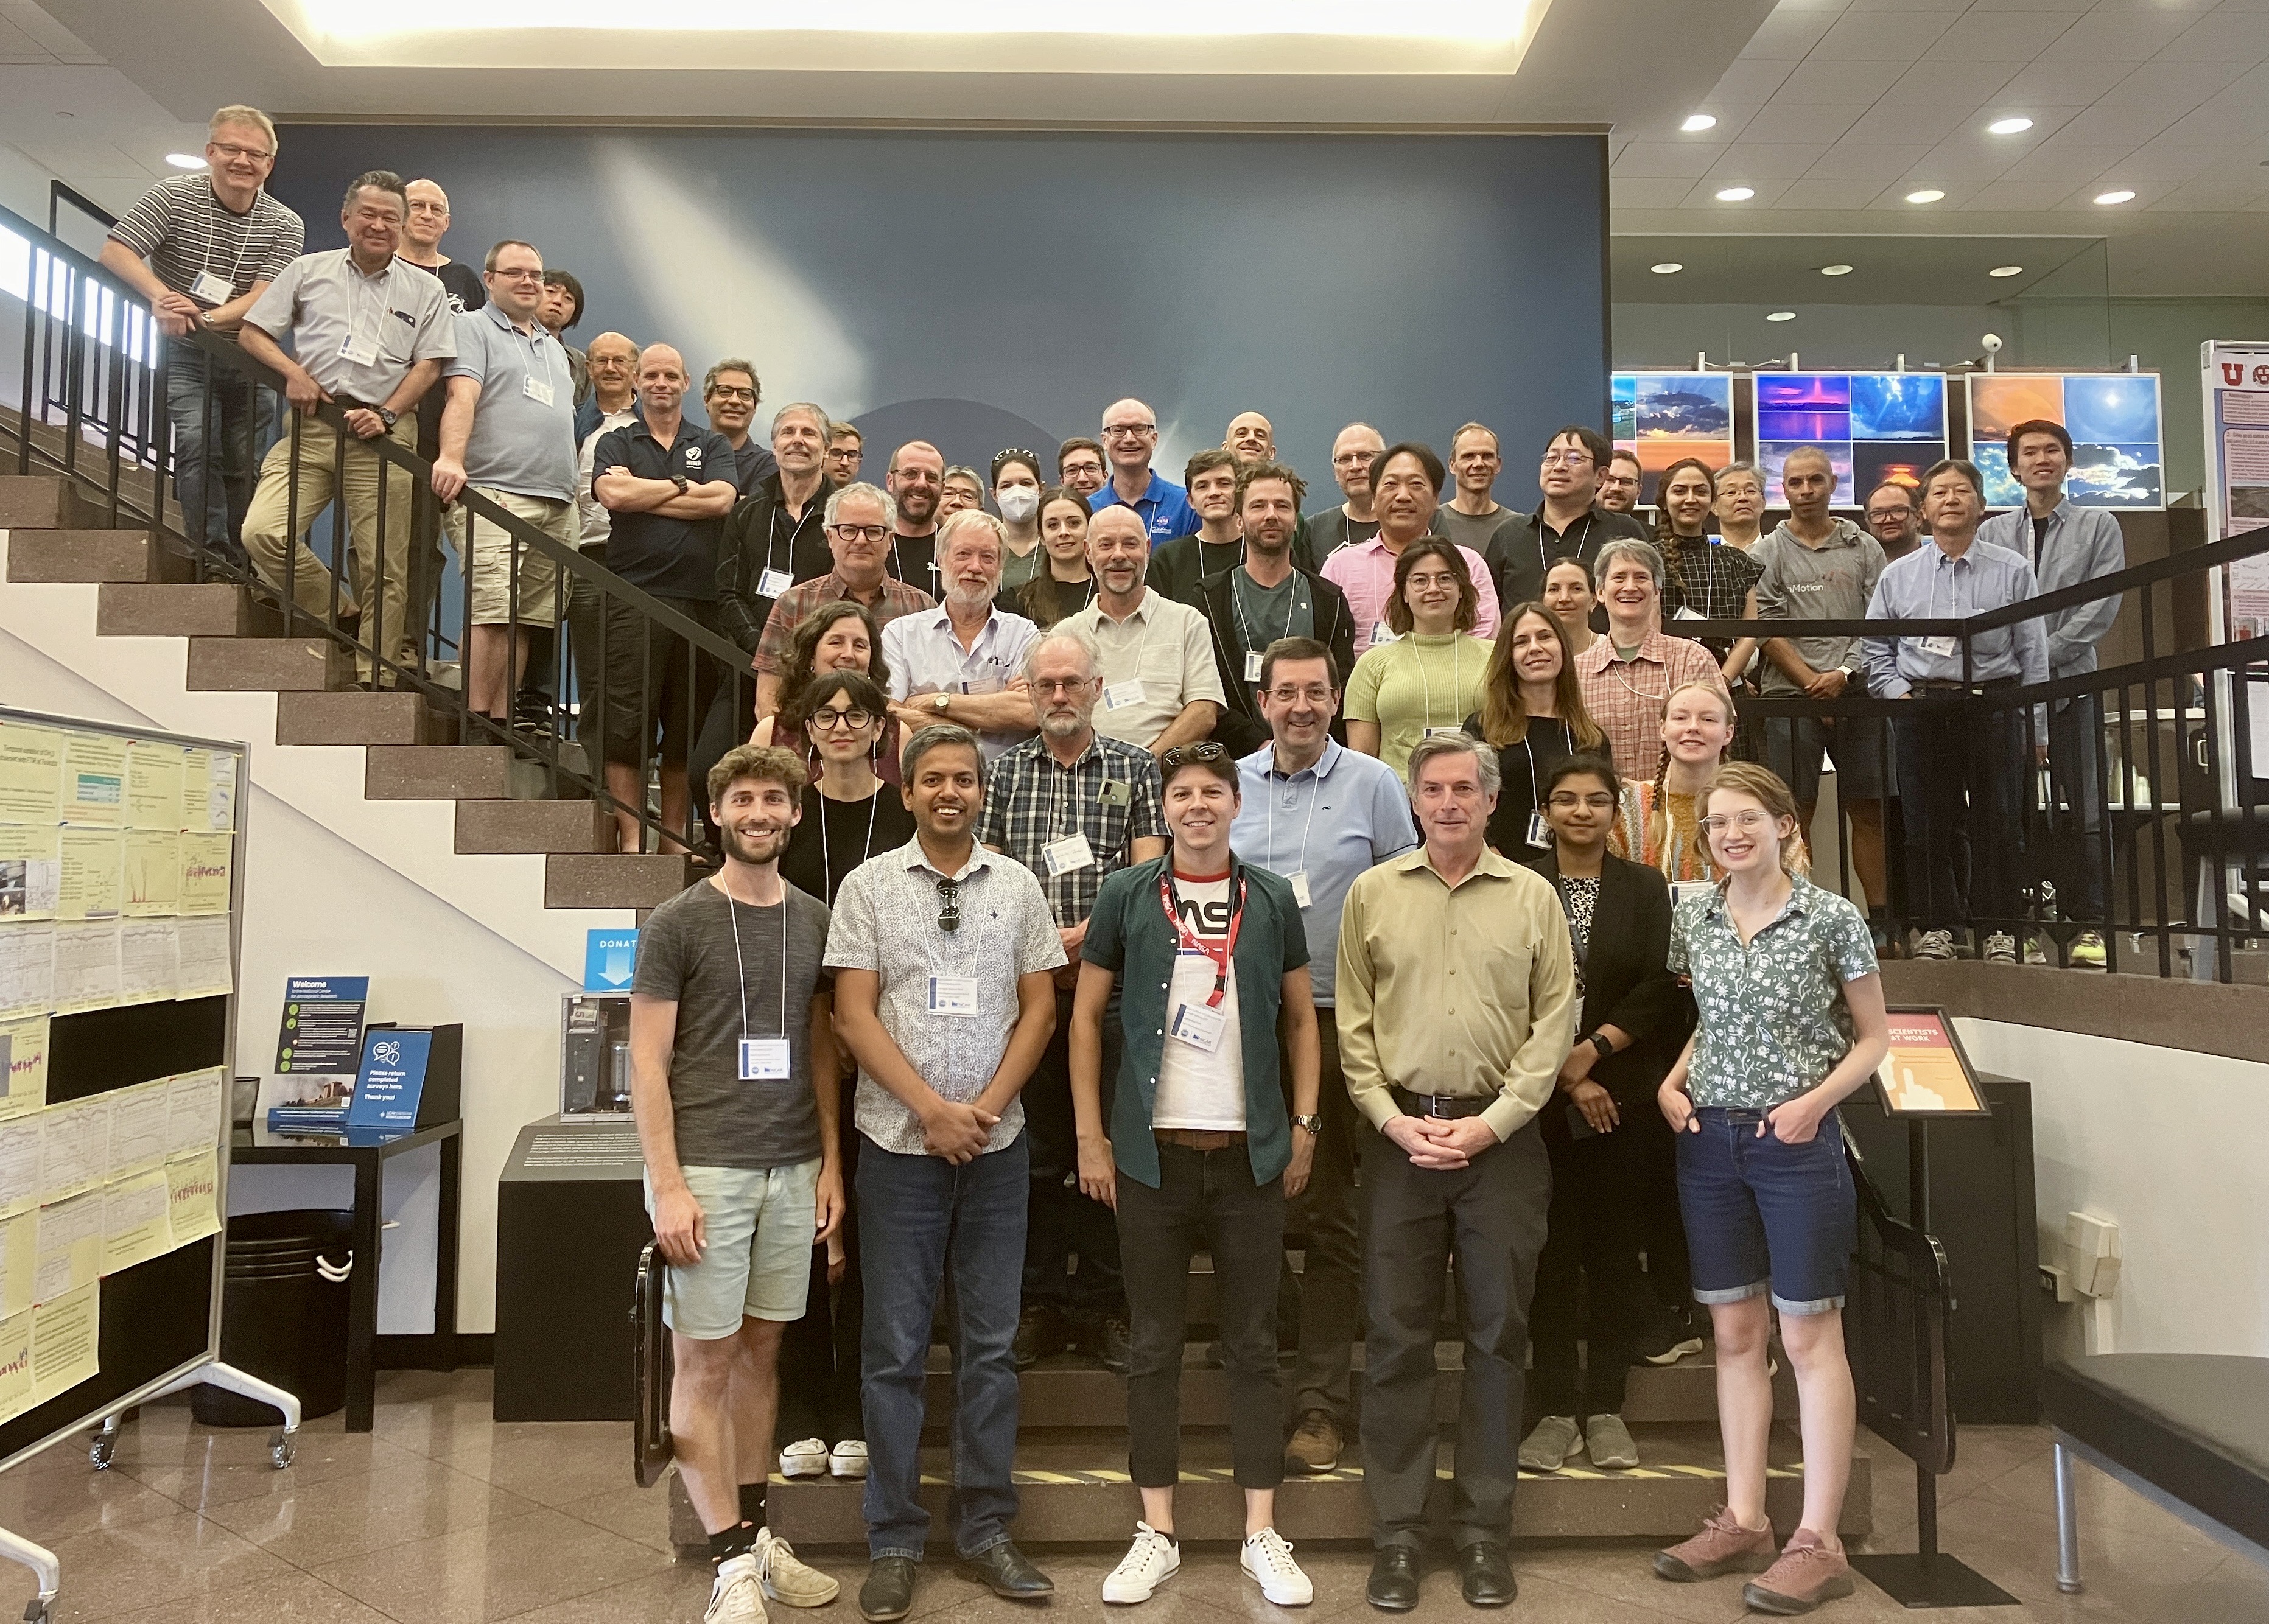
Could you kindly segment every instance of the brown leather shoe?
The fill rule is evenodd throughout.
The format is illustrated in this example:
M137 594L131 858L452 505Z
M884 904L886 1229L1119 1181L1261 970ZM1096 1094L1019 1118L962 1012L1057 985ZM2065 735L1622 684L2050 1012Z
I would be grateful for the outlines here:
M1770 1523L1762 1531L1744 1528L1727 1506L1719 1506L1695 1537L1656 1554L1652 1563L1658 1577L1675 1583L1698 1582L1733 1572L1761 1573L1773 1566L1776 1543Z
M1298 1470L1312 1473L1328 1473L1335 1468L1343 1449L1342 1435L1334 1416L1326 1409L1315 1408L1304 1412L1285 1451L1288 1464Z
M1849 1561L1842 1552L1829 1549L1817 1532L1801 1528L1792 1535L1778 1561L1757 1579L1743 1587L1743 1601L1751 1611L1785 1617L1808 1613L1824 1602L1851 1594L1855 1587Z

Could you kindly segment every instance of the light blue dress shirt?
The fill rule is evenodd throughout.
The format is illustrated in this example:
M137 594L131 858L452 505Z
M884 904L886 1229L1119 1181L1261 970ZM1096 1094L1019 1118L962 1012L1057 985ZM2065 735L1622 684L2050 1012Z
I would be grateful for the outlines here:
M1866 617L1875 620L1962 619L2039 595L2033 570L2021 555L1977 539L1959 558L1950 557L1933 540L1884 568L1870 601ZM1933 652L1933 639L1891 636L1866 638L1862 646L1872 694L1903 698L1918 683L1965 681L1961 642L1955 639L1951 653ZM2047 641L2042 621L2035 618L1974 637L1968 680L1979 683L2015 676L2027 685L2048 681Z
M1418 841L1407 794L1393 771L1380 761L1327 740L1319 762L1288 777L1275 770L1273 742L1238 762L1242 804L1231 830L1231 849L1245 862L1286 877L1306 875L1306 902L1303 908L1315 1002L1324 1008L1334 1006L1339 930L1345 897L1356 877L1374 866L1415 846Z
M2128 566L2123 535L2115 514L2104 509L2078 507L2066 496L2051 513L2044 541L2036 556L2032 515L2025 506L1993 515L1982 524L1977 539L2008 549L2032 561L2039 592L2044 594L2117 572ZM2052 614L2045 619L2049 664L2052 675L2060 678L2098 669L2097 646L2117 617L2122 598L2114 594Z

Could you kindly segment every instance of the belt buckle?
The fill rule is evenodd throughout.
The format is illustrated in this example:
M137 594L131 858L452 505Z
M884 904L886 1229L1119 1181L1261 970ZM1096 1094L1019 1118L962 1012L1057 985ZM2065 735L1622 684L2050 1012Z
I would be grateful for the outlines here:
M1442 1096L1428 1096L1426 1116L1431 1119L1448 1119L1449 1114L1444 1108L1446 1103Z

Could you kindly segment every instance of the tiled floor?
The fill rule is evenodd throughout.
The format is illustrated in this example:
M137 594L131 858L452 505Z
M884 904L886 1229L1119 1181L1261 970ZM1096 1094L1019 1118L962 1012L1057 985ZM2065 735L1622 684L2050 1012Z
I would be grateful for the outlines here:
M706 1596L706 1573L671 1562L664 1493L630 1488L630 1440L620 1424L498 1424L490 1420L486 1372L443 1377L409 1373L383 1377L376 1433L350 1438L336 1416L308 1425L289 1472L270 1469L263 1434L197 1429L178 1404L150 1409L122 1435L113 1470L92 1473L81 1450L64 1445L0 1478L0 1524L48 1545L63 1562L60 1620L170 1624L693 1624ZM2086 1595L2061 1598L2053 1587L2054 1532L2046 1436L2035 1428L1977 1428L1963 1433L1961 1467L1941 1487L1943 1545L2021 1599L2025 1617L2133 1624L2257 1624L2269 1618L2269 1575L2115 1484L2082 1469ZM1588 1624L1728 1624L1743 1614L1736 1580L1679 1588L1652 1579L1643 1547L1583 1546L1519 1548L1519 1603L1504 1618ZM1033 1615L1101 1620L1098 1588L1117 1552L1044 1554L1061 1591L1045 1611L996 1601L934 1563L917 1599L921 1624L1032 1624ZM1292 1617L1262 1603L1223 1547L1187 1552L1183 1570L1140 1611L1112 1611L1126 1624L1210 1624ZM1361 1620L1368 1552L1342 1546L1302 1551L1319 1595L1307 1618ZM1911 1549L1911 1474L1901 1459L1877 1443L1879 1549ZM1910 1613L1865 1585L1822 1615L1844 1621L2012 1617L2011 1613ZM1417 1620L1467 1617L1450 1574L1430 1573ZM831 1554L817 1563L844 1578L846 1593L813 1624L850 1624L861 1561ZM32 1591L26 1575L0 1567L0 1616L15 1617Z

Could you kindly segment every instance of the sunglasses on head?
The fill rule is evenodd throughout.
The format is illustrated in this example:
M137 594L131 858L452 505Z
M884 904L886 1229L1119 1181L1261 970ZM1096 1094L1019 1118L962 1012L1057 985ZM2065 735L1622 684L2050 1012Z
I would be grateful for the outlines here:
M1225 747L1220 743L1209 741L1190 745L1169 748L1160 757L1160 765L1164 771L1170 772L1186 763L1211 763L1222 759L1227 753Z

